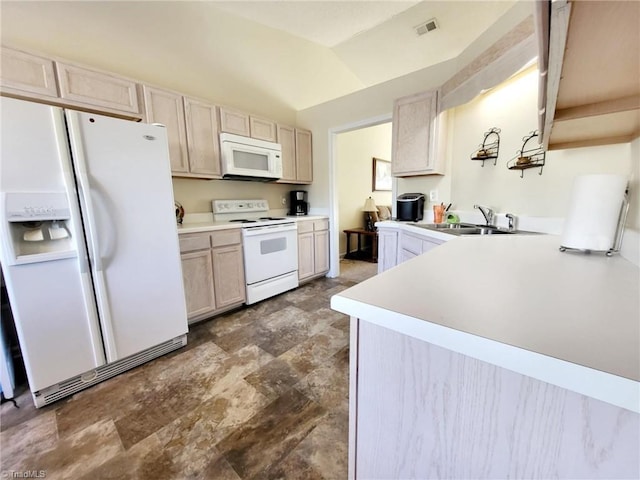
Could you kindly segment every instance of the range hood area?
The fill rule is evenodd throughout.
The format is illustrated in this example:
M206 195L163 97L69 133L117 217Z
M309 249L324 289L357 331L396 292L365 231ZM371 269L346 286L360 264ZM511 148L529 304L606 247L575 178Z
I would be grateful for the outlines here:
M539 43L540 91L539 98L539 127L542 132L543 147L549 150L630 142L640 135L640 1L611 1L557 0L536 2L536 25Z

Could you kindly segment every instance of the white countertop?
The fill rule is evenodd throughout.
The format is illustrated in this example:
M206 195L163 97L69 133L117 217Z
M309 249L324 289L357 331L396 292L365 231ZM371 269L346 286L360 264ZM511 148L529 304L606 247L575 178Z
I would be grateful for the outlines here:
M457 237L427 253L400 265L332 297L332 308L342 312L484 361L635 411L640 413L640 269L623 258L558 252L559 237L550 235L521 236Z
M232 223L226 221L218 222L211 220L209 221L184 223L177 226L178 230L178 234L197 233L236 228L241 228L241 224L236 222ZM284 218L296 221L327 219L327 216L319 215L308 215L306 216L287 216Z
M422 221L420 222L405 222L386 220L388 221L382 221L375 224L377 228L391 228L408 232L412 232L424 236L429 236L429 237L444 241L448 241L456 237L455 235L447 233L445 231L426 229L417 225L430 224L431 222Z

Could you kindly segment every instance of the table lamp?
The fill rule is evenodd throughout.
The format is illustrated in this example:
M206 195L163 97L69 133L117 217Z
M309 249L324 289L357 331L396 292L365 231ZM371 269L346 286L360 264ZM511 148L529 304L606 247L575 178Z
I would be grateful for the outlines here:
M375 231L374 222L372 216L372 212L377 212L377 208L373 199L370 196L365 202L363 210L366 214L365 231Z

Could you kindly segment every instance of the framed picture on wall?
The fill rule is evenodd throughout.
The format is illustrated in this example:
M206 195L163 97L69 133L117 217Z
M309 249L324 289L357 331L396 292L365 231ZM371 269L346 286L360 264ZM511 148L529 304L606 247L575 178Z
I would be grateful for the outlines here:
M391 191L392 189L391 162L389 161L373 157L373 162L372 191Z

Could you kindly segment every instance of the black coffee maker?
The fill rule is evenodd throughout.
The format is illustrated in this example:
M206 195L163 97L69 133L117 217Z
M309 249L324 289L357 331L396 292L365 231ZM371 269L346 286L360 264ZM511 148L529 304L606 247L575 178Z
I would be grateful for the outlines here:
M298 190L296 191L290 191L290 201L289 203L290 207L289 215L300 216L307 215L308 211L307 192L305 191Z

